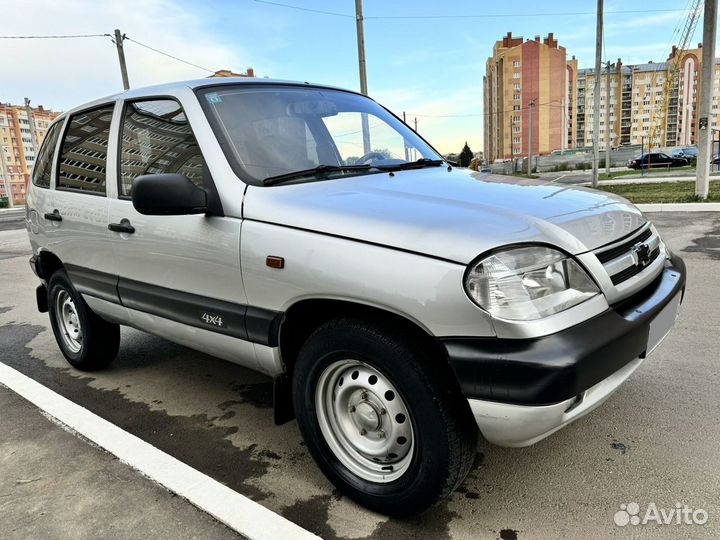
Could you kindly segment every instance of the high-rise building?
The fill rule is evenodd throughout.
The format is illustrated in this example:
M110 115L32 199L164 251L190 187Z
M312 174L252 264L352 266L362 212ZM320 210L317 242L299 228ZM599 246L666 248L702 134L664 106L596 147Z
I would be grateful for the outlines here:
M486 73L484 77L484 133L485 157L490 161L527 155L530 148L530 117L532 113L532 151L534 155L548 153L556 149L565 149L571 145L575 115L575 105L577 62L574 58L568 61L565 48L560 46L551 32L544 40L537 35L534 40L525 40L509 33L495 44L492 57L486 61Z
M566 59L565 48L559 47L552 33L545 39L524 40L509 33L495 44L492 57L487 60L484 81L484 142L486 159L490 162L528 155L530 106L533 102L533 156L571 148L590 148L593 143L594 69L579 69L576 58ZM620 59L610 65L609 74L606 65L600 72L599 146L641 145L656 147L688 146L697 143L702 47L700 43L697 48L680 52L674 47L667 62L652 62L625 66ZM720 118L720 59L716 59L710 121L710 128L717 129ZM665 85L671 65L679 66L677 85L665 96ZM606 102L608 83L610 94Z
M23 204L25 200L25 193L36 154L45 136L49 125L60 113L47 110L40 106L31 109L32 113L30 118L26 107L22 106L0 103L0 198L9 195L4 191L7 183L16 204Z
M634 65L623 65L620 59L610 66L610 102L606 103L607 66L600 73L600 147L604 149L609 140L611 146L644 144L659 147L687 146L696 144L699 118L697 114L700 96L700 77L702 52L700 44L697 49L684 51L679 61L679 72L677 83L668 96L663 96L670 61L676 62L677 49L673 49L668 62L651 62ZM580 69L578 75L578 95L577 116L574 147L592 146L593 138L593 113L594 69ZM720 60L716 60L710 123L711 128L718 128L718 86L720 79Z

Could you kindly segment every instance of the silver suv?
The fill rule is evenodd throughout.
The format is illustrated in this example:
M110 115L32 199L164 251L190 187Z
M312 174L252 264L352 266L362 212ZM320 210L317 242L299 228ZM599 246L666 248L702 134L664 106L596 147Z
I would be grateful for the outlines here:
M323 86L267 80L209 79L134 90L92 102L65 113L50 128L32 175L27 207L27 227L34 252L30 265L42 282L37 291L38 309L48 313L59 347L70 364L83 371L106 367L118 353L121 325L131 326L273 376L276 423L297 419L308 448L320 468L341 491L367 507L393 516L421 512L461 484L475 459L478 434L501 446L531 445L598 406L624 382L673 327L685 287L685 266L632 204L611 194L521 179L483 175L451 166L421 137L375 101L353 92Z

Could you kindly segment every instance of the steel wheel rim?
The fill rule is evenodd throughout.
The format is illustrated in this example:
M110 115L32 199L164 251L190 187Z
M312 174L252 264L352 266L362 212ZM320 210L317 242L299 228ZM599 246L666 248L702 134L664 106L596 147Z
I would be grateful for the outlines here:
M345 359L333 362L321 374L316 387L315 398L316 413L325 441L339 461L353 473L362 479L377 483L389 483L401 477L408 469L412 461L414 448L414 435L411 416L403 398L393 384L382 372L366 363L356 360Z
M64 344L69 351L73 353L77 353L81 350L83 335L78 313L74 301L67 291L61 290L56 297L55 306L56 321Z

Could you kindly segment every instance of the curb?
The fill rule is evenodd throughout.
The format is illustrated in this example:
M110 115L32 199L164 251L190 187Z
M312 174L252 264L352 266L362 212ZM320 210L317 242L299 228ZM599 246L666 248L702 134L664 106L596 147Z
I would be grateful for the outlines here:
M637 204L636 207L643 212L720 212L720 203L716 202L704 203L697 202L699 203L657 203Z

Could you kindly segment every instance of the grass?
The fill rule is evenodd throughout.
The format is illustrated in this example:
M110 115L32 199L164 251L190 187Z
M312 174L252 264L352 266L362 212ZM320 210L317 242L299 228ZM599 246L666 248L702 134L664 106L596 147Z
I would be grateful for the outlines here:
M676 182L616 185L608 186L600 186L598 189L620 195L628 199L635 204L650 203L676 203L701 202L695 195L695 181ZM720 180L710 181L710 190L707 202L720 202Z
M652 176L661 171L665 175L677 172L694 172L696 167L689 166L684 167L666 168L656 168L644 171L644 176ZM638 170L629 169L627 170L612 172L610 174L602 173L598 175L598 179L601 180L613 179L625 176L640 176L642 171Z

